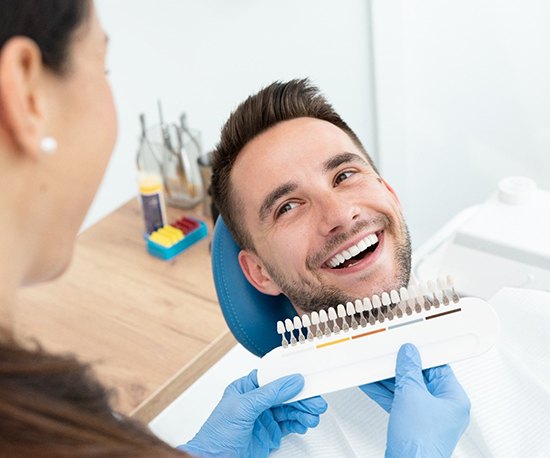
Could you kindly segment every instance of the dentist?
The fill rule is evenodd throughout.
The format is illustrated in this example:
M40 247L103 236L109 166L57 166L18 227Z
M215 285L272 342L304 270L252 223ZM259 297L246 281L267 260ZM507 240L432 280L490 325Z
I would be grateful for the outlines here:
M69 357L49 354L32 342L21 342L13 331L13 311L17 304L17 291L20 287L54 279L65 271L71 259L75 237L96 191L113 148L116 135L116 115L110 88L105 76L106 35L101 29L92 0L0 0L0 217L3 225L0 240L0 453L4 456L173 456L185 453L194 456L265 456L280 445L281 438L290 433L304 433L319 423L319 417L328 407L320 397L287 405L280 404L298 394L304 385L301 375L290 376L259 388L255 372L232 383L226 390L219 404L196 436L179 450L173 449L152 435L145 427L112 411L107 390L98 383L88 367Z

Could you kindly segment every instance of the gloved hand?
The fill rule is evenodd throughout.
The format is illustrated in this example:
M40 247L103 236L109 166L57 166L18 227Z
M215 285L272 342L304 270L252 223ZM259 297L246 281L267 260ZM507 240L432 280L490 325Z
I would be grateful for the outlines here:
M392 378L360 386L358 387L388 413L390 413L394 398L395 384L395 378Z
M322 397L316 397L284 405L279 404L297 395L302 389L304 384L303 376L297 374L285 377L258 388L256 369L247 376L236 380L227 387L219 403L205 423L192 440L179 448L194 456L201 457L265 457L273 450L279 448L282 437L290 433L303 433L319 424L319 416L327 410L327 404Z
M387 438L386 457L450 457L469 422L470 401L448 365L440 366L422 371L420 356L415 346L411 344L405 344L399 350L396 368L396 378L359 387L390 413Z

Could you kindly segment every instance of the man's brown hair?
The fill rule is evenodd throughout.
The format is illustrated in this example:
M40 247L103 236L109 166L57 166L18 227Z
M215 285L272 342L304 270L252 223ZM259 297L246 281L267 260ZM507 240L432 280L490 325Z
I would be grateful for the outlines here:
M307 79L296 79L286 82L276 81L243 101L230 116L222 129L220 141L213 152L213 172L211 190L214 202L223 219L238 245L243 249L255 251L250 234L239 219L238 203L235 198L230 179L231 170L240 152L254 138L280 122L305 117L315 118L329 122L346 132L352 140L365 155L370 164L376 172L375 165L357 136L316 87Z

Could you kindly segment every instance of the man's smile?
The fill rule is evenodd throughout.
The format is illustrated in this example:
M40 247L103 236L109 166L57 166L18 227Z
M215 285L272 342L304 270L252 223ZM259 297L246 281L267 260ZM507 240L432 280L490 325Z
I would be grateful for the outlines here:
M347 243L336 251L323 263L322 268L338 274L345 274L354 273L371 265L378 259L383 250L384 230L363 234L352 242Z
M357 243L352 245L347 248L343 249L332 257L325 265L332 268L343 268L351 266L357 261L365 257L365 255L374 251L379 240L376 233L372 233L367 235Z

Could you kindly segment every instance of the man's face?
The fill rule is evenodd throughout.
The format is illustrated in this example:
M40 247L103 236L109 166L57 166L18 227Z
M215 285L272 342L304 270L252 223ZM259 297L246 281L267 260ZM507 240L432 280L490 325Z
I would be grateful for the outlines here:
M392 189L373 170L360 150L346 133L331 123L311 118L299 118L277 124L248 143L238 156L231 173L231 181L237 206L252 240L256 252L240 251L239 260L245 276L260 291L273 295L284 293L300 312L307 312L400 287L408 283L410 268L410 242L397 197Z

